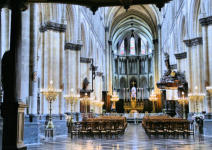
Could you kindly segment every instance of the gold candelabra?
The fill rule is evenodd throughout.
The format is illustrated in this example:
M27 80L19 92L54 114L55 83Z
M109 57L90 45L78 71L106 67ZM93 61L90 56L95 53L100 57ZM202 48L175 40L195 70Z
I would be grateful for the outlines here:
M49 85L47 89L42 89L41 88L40 93L44 95L46 99L50 104L49 115L49 119L48 123L46 127L48 129L53 129L54 127L52 120L52 102L53 102L55 101L57 97L62 91L61 89L55 89L53 85L53 81L51 80Z
M73 112L72 107L73 109L73 104L76 104L80 97L78 94L75 94L73 89L71 89L69 94L68 95L64 95L64 99L65 98L67 102L67 107L70 103L70 108L71 114Z
M85 112L87 115L87 107L90 103L91 101L89 100L91 100L88 96L86 92L85 95L85 96L81 98L81 101L85 107Z
M152 112L155 113L156 112L155 107L155 102L159 101L158 100L158 98L155 92L156 91L153 91L150 96L149 98L150 102L151 100L153 104L153 108Z
M111 99L112 103L113 102L112 106L112 110L116 111L116 102L119 101L119 95L118 97L117 92L114 91L112 96Z
M183 91L182 93L182 97L181 97L177 99L179 103L179 104L183 105L183 118L186 119L185 110L185 104L188 104L188 98L185 98L184 93Z
M98 103L99 111L100 115L102 112L102 107L104 104L104 102L103 101L99 101Z

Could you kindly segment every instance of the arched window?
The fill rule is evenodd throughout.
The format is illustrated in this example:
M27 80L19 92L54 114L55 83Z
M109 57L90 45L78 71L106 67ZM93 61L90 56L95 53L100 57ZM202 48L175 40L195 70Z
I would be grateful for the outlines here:
M130 42L130 53L131 55L135 55L135 38L133 37L131 37Z
M125 53L124 40L123 40L120 47L120 55L124 55Z

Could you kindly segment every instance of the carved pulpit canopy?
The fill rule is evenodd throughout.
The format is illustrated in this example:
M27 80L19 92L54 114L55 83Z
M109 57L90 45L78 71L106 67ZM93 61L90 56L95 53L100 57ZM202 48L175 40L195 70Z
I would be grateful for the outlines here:
M167 53L163 54L165 55L165 62L167 69L164 74L162 78L161 77L160 82L157 83L157 87L160 89L176 89L183 88L184 90L188 90L187 89L188 84L185 78L185 74L177 71L174 71L171 67L169 59L169 54Z

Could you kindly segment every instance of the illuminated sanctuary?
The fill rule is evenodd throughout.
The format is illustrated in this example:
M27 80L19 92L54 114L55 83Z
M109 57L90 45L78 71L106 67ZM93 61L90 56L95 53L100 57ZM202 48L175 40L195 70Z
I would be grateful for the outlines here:
M18 0L14 1L8 0L1 0L0 5L0 87L0 150L19 150L68 149L79 150L84 148L93 149L173 149L173 144L180 149L211 149L212 121L212 56L212 0L109 0Z

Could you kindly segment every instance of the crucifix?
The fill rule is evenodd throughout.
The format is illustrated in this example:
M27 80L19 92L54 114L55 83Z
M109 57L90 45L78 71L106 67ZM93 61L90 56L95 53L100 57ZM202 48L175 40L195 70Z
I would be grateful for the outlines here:
M133 81L132 84L134 88L134 85L137 83Z

